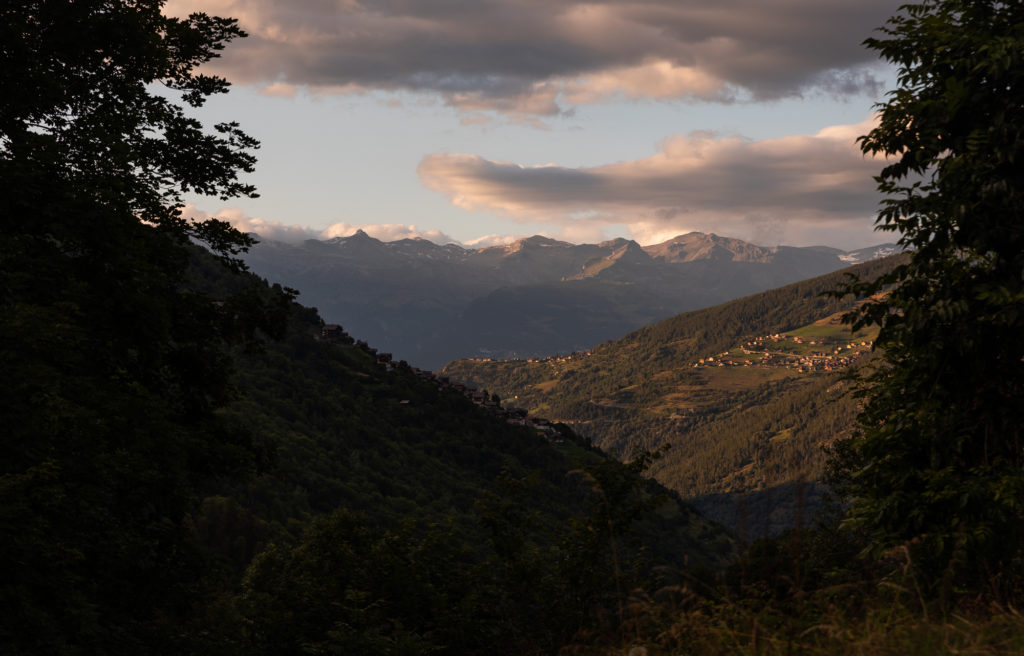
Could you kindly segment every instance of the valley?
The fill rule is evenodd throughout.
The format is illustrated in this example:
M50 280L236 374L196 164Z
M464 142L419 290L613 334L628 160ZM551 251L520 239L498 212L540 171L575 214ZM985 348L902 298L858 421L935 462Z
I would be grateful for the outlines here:
M0 654L288 656L989 656L1024 652L1024 188L1024 2L711 3L633 2L262 2L13 0L4 4L0 53L0 372ZM894 242L854 250L801 244L869 245L881 234Z
M870 360L875 331L865 330L852 333L841 317L857 303L854 299L827 299L820 296L842 277L837 273L673 318L586 351L562 356L520 360L468 359L451 362L442 373L497 393L507 402L569 425L606 451L626 460L636 451L671 447L651 468L651 474L713 518L751 536L778 532L810 518L820 501L825 447L850 430L857 410L844 375ZM860 265L854 270L864 276L877 275L896 263L893 258ZM745 514L760 517L758 526L743 526Z

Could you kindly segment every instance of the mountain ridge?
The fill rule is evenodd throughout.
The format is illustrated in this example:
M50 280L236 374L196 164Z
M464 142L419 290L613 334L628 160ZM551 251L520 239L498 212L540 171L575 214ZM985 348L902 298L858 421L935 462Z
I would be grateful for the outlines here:
M318 308L328 321L345 325L387 351L400 352L416 365L433 370L458 357L487 356L540 356L588 348L663 318L832 271L896 247L890 244L848 252L826 247L764 247L716 235L692 232L652 246L640 246L636 241L620 238L594 244L574 244L537 235L504 245L470 249L454 244L439 245L420 238L383 242L360 231L351 236L291 244L264 240L244 257L255 274L303 291L303 302Z

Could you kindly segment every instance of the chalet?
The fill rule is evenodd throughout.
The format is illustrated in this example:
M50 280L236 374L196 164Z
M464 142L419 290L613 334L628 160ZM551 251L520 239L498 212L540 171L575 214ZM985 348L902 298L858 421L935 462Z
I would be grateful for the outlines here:
M413 370L414 375L422 380L428 381L432 381L436 380L436 378L432 371L427 370L423 370L414 367Z
M520 425L525 425L528 412L522 408L510 407L504 410L507 422L511 424Z
M533 417L526 417L526 423L541 432L550 432L555 430L547 419Z
M324 324L321 329L321 339L329 341L339 340L348 336L339 324Z

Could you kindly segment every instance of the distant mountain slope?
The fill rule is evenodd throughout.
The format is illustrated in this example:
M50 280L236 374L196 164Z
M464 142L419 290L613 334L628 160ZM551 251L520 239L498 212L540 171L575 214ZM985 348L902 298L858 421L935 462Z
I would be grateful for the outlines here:
M863 361L873 335L852 335L837 319L854 301L823 298L820 293L835 288L848 271L870 278L895 265L896 256L668 319L586 352L564 357L513 361L458 360L445 367L444 372L458 379L489 388L527 410L568 423L608 451L625 458L635 449L652 449L669 442L673 448L651 469L656 477L713 517L753 535L781 530L816 503L823 456L820 447L848 429L855 413L854 402L845 394L839 371ZM753 525L744 516L758 518ZM808 486L793 486L803 480Z
M256 246L245 258L254 271L270 280L303 290L302 302L316 307L327 320L339 323L383 349L400 353L411 362L433 370L459 356L527 357L582 350L663 318L832 271L871 256L870 248L850 253L823 247L763 247L714 235L690 233L657 245L642 247L632 240L617 239L597 244L575 245L536 235L508 245L473 250L412 239L384 243L359 232L352 236L292 245L267 241Z

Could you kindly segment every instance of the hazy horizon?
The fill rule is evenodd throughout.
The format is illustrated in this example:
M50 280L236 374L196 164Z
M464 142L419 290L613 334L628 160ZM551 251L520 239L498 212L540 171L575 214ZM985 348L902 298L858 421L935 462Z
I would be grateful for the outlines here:
M729 239L737 239L758 247L773 249L778 247L809 248L818 247L833 248L844 251L852 251L894 244L893 240L873 242L865 246L843 247L843 245L827 244L809 244L801 246L790 244L767 245L715 233L692 231L676 235L660 241L645 243L626 237L614 237L599 241L573 241L542 234L520 236L503 241L481 243L461 242L451 238L441 241L419 234L392 234L386 229L390 226L368 226L369 230L356 226L350 233L326 235L298 229L283 231L268 231L268 236L255 232L249 232L260 242L265 241L298 245L308 241L318 241L325 242L349 238L360 232L370 238L385 244L408 240L429 242L438 246L454 245L466 250L480 250L488 248L507 246L526 240L539 237L577 246L584 245L596 245L621 239L634 242L643 248L659 245L690 234L698 234ZM880 238L885 233L878 233Z

